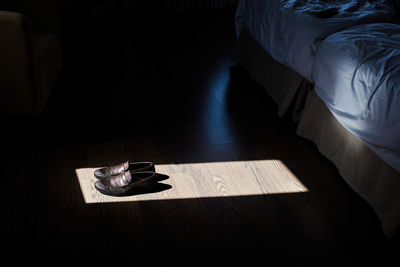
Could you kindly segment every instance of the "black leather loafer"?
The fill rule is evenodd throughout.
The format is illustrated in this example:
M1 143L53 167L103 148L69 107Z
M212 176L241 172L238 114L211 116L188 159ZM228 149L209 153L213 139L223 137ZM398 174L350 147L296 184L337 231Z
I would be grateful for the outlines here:
M114 166L108 167L106 167L95 170L94 174L98 179L102 179L117 175L121 173L129 170L131 172L139 172L148 171L155 172L155 168L154 163L150 162L131 162L127 161L125 162Z
M141 172L132 172L128 171L96 181L95 188L100 192L107 195L116 196L126 196L131 195L142 192L157 183L157 173L149 171Z

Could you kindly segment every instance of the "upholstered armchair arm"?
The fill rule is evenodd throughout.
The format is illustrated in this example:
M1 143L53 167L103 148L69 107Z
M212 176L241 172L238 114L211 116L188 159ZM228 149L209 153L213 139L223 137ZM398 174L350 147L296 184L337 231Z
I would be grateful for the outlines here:
M35 116L40 114L43 104L41 101L40 91L38 87L34 57L33 53L32 34L29 22L22 14L13 12L4 11L0 11L0 117L19 116Z

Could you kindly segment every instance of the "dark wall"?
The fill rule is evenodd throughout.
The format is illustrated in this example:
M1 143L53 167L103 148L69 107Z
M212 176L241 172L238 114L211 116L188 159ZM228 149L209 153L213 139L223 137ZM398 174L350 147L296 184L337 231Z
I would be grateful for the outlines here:
M0 10L11 11L22 13L30 20L34 31L49 32L55 33L59 31L60 25L60 2L57 0L0 0Z
M238 0L63 0L62 3L63 8L70 9L74 9L82 7L93 6L100 5L106 3L110 4L114 4L118 2L124 7L129 8L138 8L154 10L154 11L167 12L181 13L190 12L196 12L205 10L209 9L230 7L235 6Z
M238 0L60 0L61 2L63 26L67 27L91 21L98 15L103 15L115 11L120 14L123 8L128 14L164 14L168 15L183 14L198 14L210 10L215 9L232 8L236 6Z
M168 12L176 12L180 13L202 11L208 9L223 8L235 5L236 0L159 0L137 1L133 1L125 0L125 5L129 7L141 7L156 10Z

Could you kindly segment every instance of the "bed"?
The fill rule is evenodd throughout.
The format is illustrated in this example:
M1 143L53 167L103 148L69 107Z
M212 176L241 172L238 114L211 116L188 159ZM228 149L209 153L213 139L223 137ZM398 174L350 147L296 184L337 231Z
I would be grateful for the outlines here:
M271 58L292 70L307 81L313 84L312 71L316 52L321 41L333 33L353 26L367 23L392 21L396 16L396 8L393 0L307 0L254 0L250 1L240 0L238 5L235 17L236 32L238 37L245 27L251 36L267 53ZM283 97L277 102L279 106L287 104L291 100ZM272 96L283 92L270 92L275 88L267 88ZM289 90L287 98L293 97L293 92Z
M371 149L395 169L400 172L400 24L380 23L360 25L331 35L321 44L315 60L313 75L315 91L338 121L349 131L358 137Z
M400 41L398 25L392 23L396 18L396 1L297 1L260 0L256 1L240 1L236 15L236 27L238 38L234 56L234 60L245 67L256 82L263 86L279 106L279 115L283 116L290 112L294 121L298 123L297 134L315 142L320 152L334 163L347 183L372 206L382 223L383 230L388 238L398 235L400 230L400 123L399 119L400 109L400 71L400 57L398 45ZM360 66L365 68L362 73Z

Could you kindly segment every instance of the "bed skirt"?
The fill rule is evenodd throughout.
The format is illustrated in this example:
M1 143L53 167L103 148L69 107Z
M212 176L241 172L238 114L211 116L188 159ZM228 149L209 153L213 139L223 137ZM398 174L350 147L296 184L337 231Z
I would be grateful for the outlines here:
M307 91L311 89L312 85L301 76L292 70L276 61L254 40L246 27L243 27L236 44L233 56L233 60L237 63L241 65L247 70L254 81L263 87L278 106L278 115L282 117L287 115L292 116L293 121L297 122L299 119L306 99Z
M345 129L336 119L327 108L322 100L316 95L315 91L310 91L297 129L297 134L314 142L322 154L335 164L344 180L349 184L352 189L371 205L380 219L385 234L389 239L400 233L400 173L395 170L386 163L371 150L357 137Z

